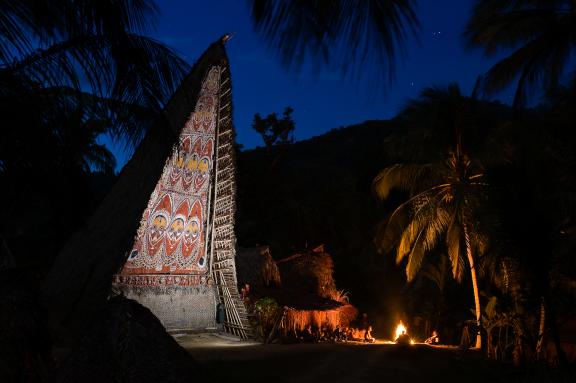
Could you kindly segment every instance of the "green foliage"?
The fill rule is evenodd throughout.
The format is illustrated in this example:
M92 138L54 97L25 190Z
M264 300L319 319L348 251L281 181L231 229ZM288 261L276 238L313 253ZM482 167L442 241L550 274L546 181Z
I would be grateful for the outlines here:
M257 320L256 326L259 337L266 342L277 324L277 323L281 316L283 311L281 307L274 298L268 297L263 297L256 301L254 306Z

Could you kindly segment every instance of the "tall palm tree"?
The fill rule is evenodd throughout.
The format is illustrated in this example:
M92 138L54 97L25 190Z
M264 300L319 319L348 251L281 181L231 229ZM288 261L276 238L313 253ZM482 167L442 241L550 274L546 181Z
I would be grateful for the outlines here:
M482 180L483 175L457 145L455 151L451 152L444 164L440 166L432 164L418 165L393 165L381 171L372 183L379 198L387 199L393 189L398 188L410 192L410 198L399 206L392 214L384 230L379 233L377 240L381 250L389 249L391 244L396 246L396 262L399 263L407 257L406 273L408 281L412 280L419 271L427 252L436 247L440 239L444 237L453 275L458 281L462 280L466 261L469 267L473 290L478 331L475 347L481 347L481 310L477 276L475 252L481 252L486 243L486 238L477 231L477 223L475 217L477 207L481 199L481 190L485 185Z
M501 90L518 80L513 104L518 107L525 103L530 92L539 88L544 91L557 87L565 73L575 70L568 58L576 52L576 3L572 0L478 0L466 27L465 37L470 47L481 47L487 56L492 56L504 50L513 49L511 53L496 63L486 74L483 87L489 94Z
M419 25L415 10L415 0L298 0L294 1L278 0L249 0L254 27L261 33L271 49L276 52L287 68L300 69L310 58L312 63L318 67L323 65L332 66L346 75L356 78L366 75L373 75L369 78L390 81L394 74L396 55L404 53L404 45L408 37L415 35ZM388 78L382 78L382 74L387 74Z

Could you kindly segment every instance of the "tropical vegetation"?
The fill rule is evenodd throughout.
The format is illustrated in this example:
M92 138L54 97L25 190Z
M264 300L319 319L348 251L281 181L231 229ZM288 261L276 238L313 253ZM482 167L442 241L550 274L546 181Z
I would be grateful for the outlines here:
M295 124L290 107L281 115L255 116L253 127L261 134L266 147L238 151L238 208L236 229L239 245L269 244L275 257L284 258L297 250L323 244L333 257L335 277L357 307L378 319L375 329L391 328L400 315L422 339L435 327L447 343L471 345L463 336L470 327L478 334L473 344L491 357L525 367L548 363L565 368L576 357L569 329L574 323L576 292L576 153L575 1L568 0L478 0L463 34L468 45L489 55L506 54L482 75L473 94L466 97L456 84L426 88L391 121L369 121L294 143ZM116 181L116 158L101 140L104 134L133 149L151 125L163 121L161 112L190 67L167 46L147 36L159 12L153 0L0 0L0 197L5 206L0 211L0 340L9 345L0 349L0 355L10 362L9 379L37 381L43 376L22 376L24 369L52 371L52 341L75 345L73 337L50 339L39 287L64 244L92 213ZM307 65L337 68L345 78L389 83L407 40L419 32L416 3L409 0L323 1L292 1L250 0L249 7L256 30L290 70L298 70ZM113 342L122 355L124 336L133 328L162 333L161 325L149 315L142 323L132 318L141 309L119 298L104 316L102 323L122 323ZM491 94L515 86L513 106L488 100ZM90 322L92 345L108 330ZM263 301L258 305L263 322L271 324L267 309L276 303ZM182 350L165 336L166 349ZM378 73L363 72L364 67L377 68Z

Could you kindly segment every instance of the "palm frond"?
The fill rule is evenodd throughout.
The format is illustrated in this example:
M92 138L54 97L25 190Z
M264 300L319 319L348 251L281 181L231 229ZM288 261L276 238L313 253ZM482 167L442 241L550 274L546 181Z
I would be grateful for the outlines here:
M134 110L146 111L148 117L155 111L156 117L182 80L189 68L188 64L177 56L171 49L151 38L130 34L120 43L111 40L105 35L87 35L56 44L45 50L35 52L5 69L15 73L21 73L39 83L54 86L68 86L78 90L81 83L88 83L91 90L101 97L109 97L111 105L115 102ZM115 124L115 136L134 145L143 135L145 125L127 124ZM118 117L129 115L118 108Z
M446 242L448 254L452 268L452 272L453 276L457 281L461 281L464 274L464 266L465 262L461 252L462 231L460 225L457 221L453 216L450 226L448 228L446 236Z
M46 0L0 0L0 66L7 65L19 57L29 54L34 50L35 44L44 42L56 36L58 26L62 21L62 5L52 1Z
M406 274L408 282L412 281L420 269L423 260L425 255L425 250L423 238L425 235L423 230L421 230L415 239L412 249L408 258L408 262L406 268Z
M437 200L432 200L418 208L409 224L403 232L397 249L396 264L400 263L405 256L409 254L407 269L407 274L408 280L412 280L420 268L424 255L435 247L439 238L442 236L449 222L449 214L443 209L437 205Z
M116 166L116 160L114 156L105 145L93 143L93 144L89 146L89 151L85 154L85 158L91 169L98 171L109 173L113 172Z
M387 199L393 189L399 189L414 194L416 191L424 189L424 187L430 180L432 167L429 165L412 165L396 164L382 170L373 180L372 187L377 196L381 199Z
M423 240L424 248L426 251L430 251L434 249L439 239L446 230L450 222L450 215L444 208L437 206L432 211L433 216L428 219L428 223Z
M372 62L379 72L375 75L388 74L388 82L394 73L396 56L402 52L403 46L408 37L416 34L419 24L414 8L414 2L410 0L370 0L360 1L338 0L289 1L283 0L249 0L252 18L256 30L261 33L268 44L279 56L285 66L291 69L300 69L304 61L310 57L314 62L336 67L343 73L355 77L363 74Z
M556 88L575 49L573 42L576 37L576 3L566 0L539 1L533 0L501 0L478 1L464 34L470 47L482 47L487 55L492 55L503 49L514 51L498 62L490 69L483 81L483 88L488 94L500 91L518 79L514 101L516 108L524 105L533 91L539 89L546 91Z
M413 250L415 241L421 236L424 230L427 223L425 219L421 216L411 220L409 224L406 228L402 233L400 241L398 245L396 259L396 263L399 264L403 259L407 255Z

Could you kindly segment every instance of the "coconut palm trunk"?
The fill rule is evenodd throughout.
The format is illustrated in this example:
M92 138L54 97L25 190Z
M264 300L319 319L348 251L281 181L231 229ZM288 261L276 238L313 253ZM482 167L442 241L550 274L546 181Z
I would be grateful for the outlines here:
M473 290L475 304L476 322L477 327L476 340L475 347L479 349L482 343L481 340L481 310L477 280L475 265L472 250L468 227L468 225L465 219L463 219L463 228L466 251L468 261L470 268Z
M542 296L540 306L540 315L539 324L538 339L536 349L537 358L540 359L542 358L542 354L544 341L544 337L546 313L545 302L544 298Z

